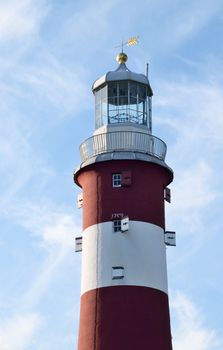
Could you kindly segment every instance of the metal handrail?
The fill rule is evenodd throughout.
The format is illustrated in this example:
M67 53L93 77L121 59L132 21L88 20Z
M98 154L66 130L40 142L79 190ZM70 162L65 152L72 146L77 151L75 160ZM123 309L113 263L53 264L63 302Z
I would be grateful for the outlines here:
M95 135L85 140L80 146L80 151L81 161L84 162L90 158L97 155L104 153L119 151L125 151L145 153L158 158L165 161L166 151L167 148L165 143L160 139L152 135L140 132L128 131L116 131L114 132L109 132Z

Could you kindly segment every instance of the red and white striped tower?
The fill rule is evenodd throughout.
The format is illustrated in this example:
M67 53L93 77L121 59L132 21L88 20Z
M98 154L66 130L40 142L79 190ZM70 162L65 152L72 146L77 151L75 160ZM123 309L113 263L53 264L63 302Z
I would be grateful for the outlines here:
M93 136L83 142L80 147L81 157L81 166L75 171L74 180L83 190L83 198L79 197L79 206L83 206L83 229L82 238L77 239L77 246L82 248L82 272L80 322L78 350L172 350L168 298L165 236L164 197L168 200L169 191L166 186L173 180L173 172L165 163L166 146L163 141L152 135L151 109L152 90L146 75L133 73L126 67L127 55L122 53L118 55L119 66L115 71L109 72L94 83L93 88L96 104L96 129Z

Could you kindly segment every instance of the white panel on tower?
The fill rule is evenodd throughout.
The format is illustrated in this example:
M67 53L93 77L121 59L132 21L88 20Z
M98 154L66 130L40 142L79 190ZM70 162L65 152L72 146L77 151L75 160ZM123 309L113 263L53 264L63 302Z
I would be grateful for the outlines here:
M83 204L83 193L82 192L78 194L77 203L78 208L82 208Z
M78 236L80 237L76 237L75 240L75 252L81 252L82 250L82 236Z
M172 231L166 231L165 234L165 244L171 246L176 246L176 233Z
M124 232L128 231L129 227L129 218L130 217L126 216L122 218L121 223L121 231Z
M131 221L129 227L129 234L113 234L113 222L106 222L90 226L84 230L83 237L82 270L81 294L93 289L111 286L122 285L130 285L148 287L160 290L167 293L166 248L165 250L164 233L162 228L153 224L149 223L135 221ZM122 271L113 271L115 267L124 268L123 274L119 278L112 278L108 271L114 272L114 277L116 273L120 273Z
M171 203L171 191L167 186L164 190L164 198L167 202Z

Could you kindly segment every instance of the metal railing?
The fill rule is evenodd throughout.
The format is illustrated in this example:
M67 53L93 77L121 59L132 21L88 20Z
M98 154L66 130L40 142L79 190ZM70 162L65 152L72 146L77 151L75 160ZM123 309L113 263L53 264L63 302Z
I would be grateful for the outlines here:
M81 161L84 162L90 158L97 155L104 153L119 151L127 151L134 152L132 151L148 154L158 158L165 161L166 151L166 144L160 139L152 135L139 132L129 131L117 131L115 132L111 132L95 135L85 140L80 146L80 151Z

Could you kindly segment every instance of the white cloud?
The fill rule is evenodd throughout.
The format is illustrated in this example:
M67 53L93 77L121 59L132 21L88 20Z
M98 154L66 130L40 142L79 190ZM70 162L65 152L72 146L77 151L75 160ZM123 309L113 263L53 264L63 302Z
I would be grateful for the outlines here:
M23 315L18 315L9 319L4 320L4 324L0 324L0 346L1 350L25 350L31 348L31 344L37 332L40 328L42 323L42 319L39 315L35 313Z
M28 140L29 131L26 128L26 123L21 123L22 120L19 120L18 115L14 115L11 117L7 108L5 109L1 108L2 117L2 121L0 127L0 133L1 137L0 146L0 154L1 158L0 171L1 176L2 200L5 195L6 200L8 197L8 199L24 185L30 176L31 166L34 162L33 158L32 160L31 149Z
M201 1L203 0L189 1L185 2L176 0L166 0L165 3L162 1L147 0L145 6L148 6L150 10L150 21L147 23L151 33L156 32L155 38L153 37L153 50L154 46L158 51L169 51L176 47L184 44L186 40L194 38L198 34L207 26L220 11L222 7L222 0L216 0L215 1L209 0ZM162 23L162 26L157 26L157 23ZM158 37L159 39L157 43L155 39Z
M175 202L174 204L178 210L186 211L191 210L195 208L201 208L211 203L214 199L215 195L210 189L211 168L205 162L201 161L196 164L193 164L193 167L179 172L176 180L174 197Z
M54 274L59 268L67 257L74 253L75 236L81 233L81 217L75 217L74 213L69 213L68 208L58 208L60 207L49 203L49 200L43 198L38 203L30 200L25 200L19 197L12 203L7 203L7 207L1 216L3 216L27 231L27 239L34 238L35 245L41 247L47 252L47 256L43 263L42 271L36 279L34 283L24 296L24 300L29 298L29 302L25 300L24 305L32 305L40 299L54 276Z
M61 211L63 210L49 208L46 202L36 203L25 201L23 202L20 198L18 206L16 203L11 204L7 211L8 215L7 218L21 227L26 229L27 233L27 241L31 238L36 238L33 241L36 246L43 248L47 255L46 258L42 258L39 264L39 270L38 274L33 276L32 282L20 297L18 308L21 310L33 310L47 292L50 284L57 279L63 269L64 264L66 264L74 253L75 235L81 232L81 228L80 223L72 215ZM21 279L21 285L23 282Z
M173 191L171 208L168 208L168 213L170 225L174 227L181 227L181 233L194 233L198 236L204 225L203 218L203 211L213 202L217 195L215 191L211 186L212 170L208 164L202 160L198 160L196 164L194 162L190 168L186 169L177 170L175 175L176 177L172 186Z
M26 310L32 309L36 307L39 302L41 301L45 294L49 293L49 287L51 283L57 279L58 275L61 270L63 263L68 254L68 252L64 250L62 245L62 247L57 247L57 249L51 249L51 252L49 252L47 257L42 265L41 269L39 273L35 278L33 282L23 295L20 301L20 305Z
M84 68L80 63L75 64L75 69L71 69L67 67L54 56L48 52L42 52L41 63L36 63L27 67L19 67L19 68L15 75L16 83L21 84L25 96L30 96L34 93L36 97L43 103L45 99L51 106L55 106L58 110L62 110L61 117L62 117L67 113L86 109L89 105L89 87L87 84L88 69Z
M173 343L174 349L179 350L183 350L194 349L199 350L222 349L222 342L220 345L220 339L218 339L218 335L216 333L213 329L209 329L204 323L202 314L197 308L189 299L188 297L180 292L177 292L171 303L171 310L173 313L174 323L174 327L172 332L173 336Z
M175 177L172 187L173 191L171 208L168 208L168 221L175 227L181 227L181 233L185 228L187 233L194 233L198 236L204 226L204 214L213 202L220 195L217 189L219 178L215 168L221 168L220 155L219 151L223 146L222 136L223 120L222 116L223 104L223 89L215 79L210 86L209 81L201 83L192 80L188 81L181 78L179 82L160 83L161 92L159 96L156 100L156 118L156 122L161 123L164 127L164 136L170 132L171 138L168 145L168 155L167 162L173 169L175 173Z
M33 234L41 239L41 244L47 248L57 248L65 254L71 252L74 246L74 240L75 234L77 234L81 231L80 218L75 218L74 214L72 214L58 207L53 208L43 200L38 203L34 203L26 201L20 203L20 208L14 210L14 219L22 226L29 230Z
M9 0L0 3L0 42L9 40L14 39L20 39L34 34L39 28L42 19L46 14L46 9L42 0L37 2L32 0Z
M177 194L178 199L177 206L186 208L188 205L201 208L209 204L214 198L216 194L215 188L216 184L216 168L221 168L222 163L220 161L221 151L223 147L223 140L222 136L223 122L222 114L223 106L223 88L216 79L210 82L208 77L206 82L200 83L193 80L185 80L181 78L178 83L174 81L166 83L160 81L160 94L156 99L155 113L154 121L160 123L164 128L164 136L171 132L171 138L168 144L168 159L167 160L176 172L176 178L175 183L178 187ZM190 197L193 198L190 204Z
M89 1L82 4L85 5L78 11L74 12L66 23L63 34L64 40L68 39L70 42L70 39L74 40L79 49L82 47L85 53L90 49L92 53L92 50L100 47L98 40L102 42L104 38L108 39L109 29L109 25L115 28L113 21L110 20L110 16L112 12L112 10L118 6L121 0L115 0L111 1L97 1L93 3ZM82 54L81 50L79 53Z
M42 233L43 239L46 244L57 244L67 249L72 249L74 246L74 234L75 230L80 232L80 227L77 228L77 224L72 216L68 214L62 213L64 214L52 214L51 218L52 222L48 224L43 228Z
M51 201L43 196L37 201L29 199L25 199L21 197L15 198L13 202L4 203L6 207L2 211L2 216L9 219L13 222L24 228L32 235L39 239L39 243L46 249L58 249L65 255L72 251L74 244L74 240L75 234L81 233L81 217L75 216L75 213L70 213L70 208L57 205L50 202Z
M202 78L202 82L189 77L181 76L166 82L159 82L159 93L154 102L154 125L161 124L162 138L168 143L167 164L173 168L175 177L171 185L172 191L172 204L166 206L166 221L168 229L177 231L177 241L178 249L170 257L170 265L178 274L179 266L189 266L191 260L200 254L210 238L210 231L214 231L213 212L222 195L221 186L221 174L223 170L221 158L223 143L222 133L223 123L222 113L223 107L223 89L217 77L207 75ZM216 223L218 219L215 214Z
M181 7L175 12L173 12L174 16L170 22L170 26L172 27L171 34L169 38L169 43L170 45L172 40L176 44L182 43L183 40L188 38L188 37L196 35L213 17L219 9L221 5L221 1L212 1L206 0L205 2L203 1L190 2Z
M221 132L223 125L222 111L223 109L223 87L218 83L217 79L213 79L210 82L211 77L202 83L191 80L186 80L182 78L179 78L180 82L172 81L160 83L160 94L155 101L158 108L166 110L166 115L163 115L162 122L166 123L175 128L178 132L178 142L183 143L189 147L194 149L194 143L209 142L209 146L212 147L214 142L222 146L223 144Z
M18 196L28 183L30 179L39 176L38 186L41 187L42 183L46 178L51 176L53 172L49 165L46 165L45 159L41 159L40 155L37 155L32 146L32 136L34 127L31 123L27 116L14 110L14 106L11 99L7 100L4 107L4 101L2 101L1 108L0 139L0 167L1 185L0 183L1 196L0 200L1 204L0 214L6 211L8 206L10 206L16 201Z

